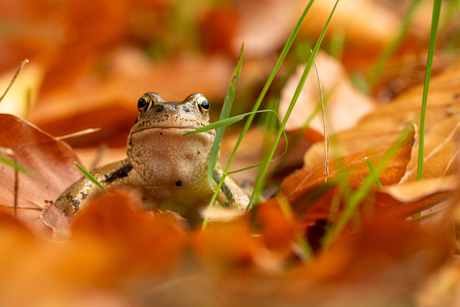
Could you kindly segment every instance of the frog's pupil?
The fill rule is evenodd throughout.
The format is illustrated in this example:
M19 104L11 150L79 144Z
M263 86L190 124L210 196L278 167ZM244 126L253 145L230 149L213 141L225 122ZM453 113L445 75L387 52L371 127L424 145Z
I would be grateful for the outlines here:
M141 109L145 108L147 106L147 102L143 97L139 99L138 104L138 108Z
M203 100L201 103L201 107L205 109L209 109L209 102L207 100Z

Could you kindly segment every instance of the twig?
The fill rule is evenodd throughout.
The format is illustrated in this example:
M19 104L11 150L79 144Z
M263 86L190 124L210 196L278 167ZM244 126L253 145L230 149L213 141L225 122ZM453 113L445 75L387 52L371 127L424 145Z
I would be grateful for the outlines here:
M6 95L13 84L21 71L24 67L29 61L28 59L25 59L21 64L8 86L4 93L0 98L0 103L1 103L3 99Z
M71 138L85 135L90 134L96 132L100 130L100 128L91 128L83 130L74 133L68 134L63 136L55 137L57 140L61 140Z

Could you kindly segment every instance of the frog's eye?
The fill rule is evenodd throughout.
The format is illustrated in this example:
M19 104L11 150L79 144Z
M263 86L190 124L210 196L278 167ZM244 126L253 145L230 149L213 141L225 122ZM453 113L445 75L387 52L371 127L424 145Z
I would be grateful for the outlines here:
M205 113L208 109L209 111L210 105L208 101L204 96L201 96L196 99L196 105L199 110L203 113Z
M152 101L149 96L145 95L138 100L138 109L140 113L142 113L149 109L152 103Z

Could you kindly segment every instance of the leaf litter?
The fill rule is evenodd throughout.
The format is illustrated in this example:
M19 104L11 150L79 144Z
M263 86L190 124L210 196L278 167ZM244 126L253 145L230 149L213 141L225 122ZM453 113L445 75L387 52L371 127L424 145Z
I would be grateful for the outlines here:
M348 88L335 94L341 107L364 111L340 125L330 112L328 120L337 133L331 143L330 160L331 176L324 184L324 147L319 143L313 145L304 157L304 168L282 179L281 192L243 215L236 215L230 220L211 223L205 231L190 229L185 221L171 212L143 212L138 209L139 199L134 191L119 191L94 200L74 220L52 211L54 229L68 229L70 237L64 244L42 238L51 232L38 217L46 201L55 199L63 189L82 176L73 163L80 160L68 145L25 121L7 114L0 114L0 145L14 151L18 163L39 173L39 178L19 173L18 220L12 214L14 170L9 166L0 164L0 197L3 208L0 212L0 246L5 252L0 257L0 298L7 306L62 305L88 306L104 304L123 306L144 305L211 305L221 301L225 305L369 305L382 306L399 301L412 301L412 293L417 293L417 304L428 307L430 302L452 303L454 295L436 297L433 286L419 287L427 277L446 279L435 275L452 257L451 226L458 232L458 206L455 212L455 192L458 188L457 168L458 82L459 64L453 64L450 70L432 80L428 104L425 179L419 182L413 181L418 140L416 128L379 176L383 189L372 188L341 235L328 248L322 248L324 234L333 228L337 217L347 205L346 198L357 190L370 173L363 157L368 157L374 167L403 130L419 120L420 86L408 91L386 106L367 101L364 110L359 107L360 94L351 86L341 67L335 67L340 73L321 73L323 87L330 90L338 82ZM75 0L62 6L38 0L28 14L36 19L25 27L45 34L44 18L68 40L58 41L56 36L32 39L29 31L23 31L17 43L8 39L1 49L9 51L0 61L1 70L29 51L41 63L31 80L42 91L29 118L41 128L58 136L97 126L103 127L102 132L70 140L73 146L98 145L108 138L110 146L124 147L127 132L136 114L133 104L141 92L159 87L172 97L181 97L199 91L220 97L233 63L224 57L207 60L195 55L179 54L162 63L141 57L137 46L119 53L137 59L124 64L112 54L112 66L102 74L92 72L91 64L107 56L106 49L120 40L137 40L140 46L162 31L170 5L160 1L123 1L115 6L102 2L86 12ZM366 20L356 18L356 10L348 3L331 25L332 33L343 27L352 41L364 44L359 50L374 53L388 42L395 28L396 16L373 2L362 0L368 19L386 21L378 27L358 26ZM264 10L247 11L249 18L235 10L220 44L212 46L206 52L227 53L245 32L238 28L238 16L255 25L265 24L268 32L280 36L290 26L277 24L262 12L280 13L276 5L265 2ZM263 62L254 61L246 66L256 68L247 75L260 75L258 64L268 62L280 39L274 39L271 44L255 46L252 56L269 55ZM442 206L432 223L408 224L405 218L437 204ZM300 246L299 236L309 242L315 252L313 260L307 261ZM458 268L454 263L446 270L450 276L447 292L456 285ZM253 156L260 133L255 129L248 132L254 136L247 151ZM321 140L320 129L303 134L310 142ZM292 217L281 209L284 195L294 208ZM313 22L300 34L316 33ZM156 19L149 18L147 7L157 9ZM219 9L208 8L208 16L219 15ZM317 61L321 72L321 60L334 62L321 54ZM15 14L22 21L29 17L19 10ZM295 160L286 160L294 166L301 162L298 154ZM327 2L312 8L326 11L326 15ZM145 19L152 26L135 28ZM310 114L301 107L294 115ZM215 35L214 31L202 31L199 35ZM360 56L360 61L369 63L369 56ZM86 165L92 164L93 157L85 157ZM124 11L131 11L133 19L127 19ZM305 102L316 106L317 98ZM22 5L33 5L30 1L22 0ZM353 51L345 47L344 57ZM249 83L242 74L242 85ZM250 14L259 14L260 22ZM13 14L10 7L4 14Z

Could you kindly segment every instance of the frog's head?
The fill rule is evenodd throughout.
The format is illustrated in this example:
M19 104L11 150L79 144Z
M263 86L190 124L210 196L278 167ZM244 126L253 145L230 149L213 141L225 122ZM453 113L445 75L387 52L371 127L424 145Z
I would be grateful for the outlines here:
M210 131L187 137L180 136L211 123L209 112L210 105L207 99L201 94L196 93L188 96L181 102L168 102L162 99L157 93L147 92L138 101L137 105L139 113L128 138L127 151L129 161L132 165L147 177L152 177L147 174L152 173L168 164L168 170L187 163L194 164L196 159L206 163L209 158L209 152L215 137L215 130Z
M181 102L168 102L163 100L160 95L153 92L146 92L138 101L138 106L139 114L132 128L131 133L148 128L158 127L169 128L192 128L197 129L211 123L209 115L210 104L204 95L198 93L192 94L187 97Z

